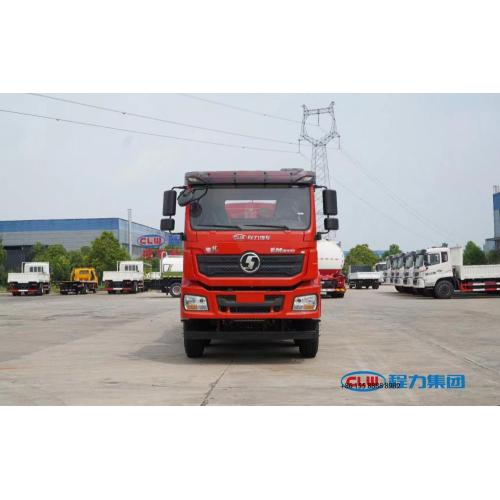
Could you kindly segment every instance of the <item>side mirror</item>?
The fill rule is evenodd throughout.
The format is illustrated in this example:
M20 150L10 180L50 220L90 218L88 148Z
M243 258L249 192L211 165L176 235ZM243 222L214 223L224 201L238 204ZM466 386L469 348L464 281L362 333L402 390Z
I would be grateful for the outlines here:
M322 194L323 198L323 211L324 215L330 216L331 215L335 216L338 212L337 207L337 194L335 190L324 189Z
M170 218L166 219L162 219L160 225L160 229L163 231L172 231L175 227L175 220Z
M171 216L175 215L176 211L177 195L175 190L164 191L163 208L163 216Z
M337 218L328 218L324 219L324 227L326 231L337 231L339 228L339 222Z

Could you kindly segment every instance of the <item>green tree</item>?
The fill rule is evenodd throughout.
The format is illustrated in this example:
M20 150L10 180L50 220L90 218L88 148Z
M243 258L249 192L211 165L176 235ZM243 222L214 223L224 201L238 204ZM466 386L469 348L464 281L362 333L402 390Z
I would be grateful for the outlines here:
M2 243L2 239L0 239L0 285L4 285L6 284L7 276L5 265L7 257L7 253Z
M473 242L471 240L466 244L463 255L463 259L464 265L478 265L487 263L487 259L485 254L482 249Z
M389 256L396 255L402 252L398 244L393 243L393 244L390 245L389 249L384 252L382 256L383 259L385 259L389 257Z
M115 270L117 261L129 260L130 258L127 251L121 246L119 242L111 232L105 231L92 242L88 253L85 257L85 261L87 266L95 267L99 275L102 277L102 272L106 270Z
M351 249L345 260L345 265L344 267L346 271L350 265L368 265L372 266L380 260L375 253L370 249L368 244L359 244L352 248Z
M71 263L68 251L60 244L44 246L37 242L32 248L31 253L31 260L41 262L49 262L51 275L51 279L54 281L63 281L69 279L71 268Z
M498 250L493 250L487 253L487 260L488 264L500 264L500 249Z

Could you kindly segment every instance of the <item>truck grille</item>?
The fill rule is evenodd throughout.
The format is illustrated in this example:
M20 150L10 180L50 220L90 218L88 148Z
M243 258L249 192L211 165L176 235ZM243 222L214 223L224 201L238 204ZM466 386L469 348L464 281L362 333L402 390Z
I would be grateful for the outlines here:
M240 266L240 261L241 255L199 255L197 258L198 267L201 274L211 277L287 277L295 276L300 273L303 265L304 255L301 254L297 255L260 255L261 263L259 270L255 273L249 274L243 271Z

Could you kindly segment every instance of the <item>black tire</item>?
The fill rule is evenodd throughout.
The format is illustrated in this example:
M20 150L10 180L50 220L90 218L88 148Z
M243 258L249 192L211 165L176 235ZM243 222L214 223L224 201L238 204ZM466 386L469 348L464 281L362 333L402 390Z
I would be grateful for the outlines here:
M449 299L452 297L454 290L453 284L450 281L444 280L439 282L435 285L433 294L436 299Z
M63 295L68 295L68 292L66 291L60 291L60 294Z
M171 285L169 292L171 296L175 298L179 298L181 295L181 283L179 282L175 282L175 283Z
M360 284L356 284L355 287L357 289L362 289L362 285Z
M377 283L376 283L372 285L372 288L375 290L379 288L379 284Z
M190 358L199 358L203 356L205 344L205 339L188 339L184 336L184 342L185 354Z
M301 339L299 342L299 351L302 357L307 358L315 358L317 354L319 345L319 336L314 337L316 338L310 339Z
M349 284L349 288L352 289L354 288L354 285L353 284Z
M399 286L395 286L395 289L400 293L404 292L403 291L403 289Z
M132 290L132 293L137 294L138 292L138 286L137 282L134 282Z

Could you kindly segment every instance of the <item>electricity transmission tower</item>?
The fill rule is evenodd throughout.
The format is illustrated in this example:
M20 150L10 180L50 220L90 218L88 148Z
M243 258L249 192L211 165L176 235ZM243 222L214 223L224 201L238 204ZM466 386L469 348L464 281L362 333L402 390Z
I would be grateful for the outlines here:
M322 108L310 109L303 105L303 115L301 133L301 139L310 143L312 147L311 164L311 170L316 173L316 184L330 188L331 184L329 171L327 151L327 144L334 139L340 137L337 131L334 110L334 102L331 102L329 106ZM324 217L322 207L322 191L318 189L315 194L316 210L316 221L318 229L322 229ZM308 119L316 114L317 118L317 124L324 135L318 137L311 136L308 132L307 125ZM330 131L326 131L320 127L320 114L330 115L331 119Z
M332 101L328 107L324 108L309 109L306 105L303 105L304 113L302 119L302 131L300 135L301 140L304 140L310 143L312 148L311 157L311 170L316 173L316 184L330 188L330 172L328 169L328 156L326 146L332 140L340 137L335 120L334 102ZM315 193L316 201L316 223L319 229L323 229L323 220L325 217L323 214L323 207L322 192L319 188ZM318 122L317 124L323 134L322 136L318 137L311 136L307 129L307 122L310 117L316 115ZM330 130L326 132L320 125L320 115L329 115L331 119Z

